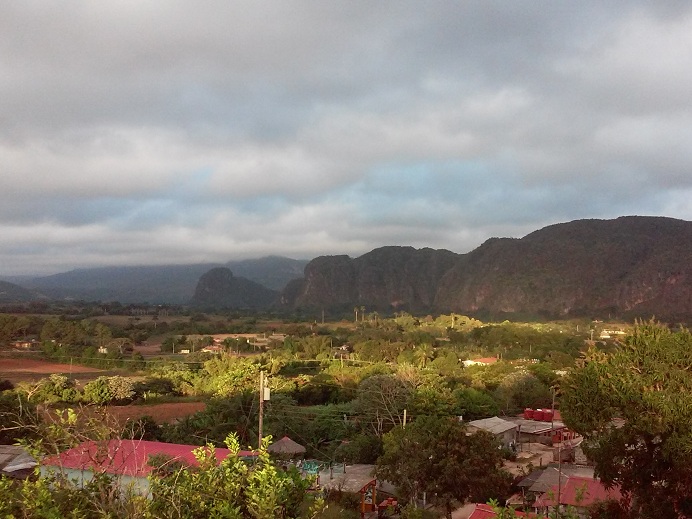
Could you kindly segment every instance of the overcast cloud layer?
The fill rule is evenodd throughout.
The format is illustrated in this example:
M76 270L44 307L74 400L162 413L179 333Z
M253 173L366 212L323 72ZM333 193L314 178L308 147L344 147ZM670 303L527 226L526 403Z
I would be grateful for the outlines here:
M404 2L336 1L247 2L91 1L43 2L0 2L0 275L51 273L84 266L162 264L228 260L279 254L297 258L344 253L356 256L382 245L409 245L467 252L493 236L521 236L549 224L583 218L611 218L632 213L692 219L692 5L687 1Z

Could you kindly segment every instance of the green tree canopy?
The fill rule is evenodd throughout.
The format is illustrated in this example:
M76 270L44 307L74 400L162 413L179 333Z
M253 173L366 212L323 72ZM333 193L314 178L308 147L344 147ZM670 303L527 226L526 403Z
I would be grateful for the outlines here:
M463 503L470 498L482 502L505 493L509 486L511 477L502 468L502 458L494 437L484 431L467 436L465 426L455 418L422 417L405 427L397 427L384 436L384 454L378 459L376 470L378 477L388 480L398 487L403 498L413 500L421 498L423 491L445 508L446 516L450 518L455 502Z
M607 485L617 485L632 498L632 506L637 517L649 518L676 517L692 517L692 335L686 330L674 332L658 323L637 323L633 332L617 350L610 355L591 348L579 367L567 376L562 385L562 404L563 416L567 424L585 437L587 454L595 460L597 473Z

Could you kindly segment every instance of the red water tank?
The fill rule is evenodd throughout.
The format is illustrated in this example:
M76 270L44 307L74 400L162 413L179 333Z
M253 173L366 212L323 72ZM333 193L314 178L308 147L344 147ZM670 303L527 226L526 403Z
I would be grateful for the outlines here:
M541 409L535 409L533 415L533 419L537 421L542 421L544 418L544 411Z
M523 415L524 419L530 420L533 419L534 411L532 408L525 408L524 413Z
M550 410L544 410L543 415L543 420L547 422L552 422L553 418L553 412Z

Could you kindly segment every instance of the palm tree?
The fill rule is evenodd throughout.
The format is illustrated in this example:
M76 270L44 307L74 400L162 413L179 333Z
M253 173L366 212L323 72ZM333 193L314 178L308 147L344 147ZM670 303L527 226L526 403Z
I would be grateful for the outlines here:
M425 343L418 346L414 354L421 368L425 368L428 361L432 359L434 355L434 351L433 347L429 344Z
M356 324L358 321L358 315L359 309L356 305L356 307L354 307L355 319Z

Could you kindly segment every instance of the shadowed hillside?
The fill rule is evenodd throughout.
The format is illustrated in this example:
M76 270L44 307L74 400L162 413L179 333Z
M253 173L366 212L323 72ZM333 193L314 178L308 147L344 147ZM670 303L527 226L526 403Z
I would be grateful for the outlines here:
M229 268L218 267L211 270L203 275L199 281L190 304L202 308L227 308L260 309L267 308L273 304L277 297L278 293L250 280L240 277L235 277Z
M397 310L455 312L498 316L523 315L562 317L587 315L633 317L656 317L685 322L692 316L692 223L668 218L650 217L623 217L615 220L583 220L549 226L519 239L493 238L468 254L458 255L445 250L415 249L408 247L389 247L378 249L356 259L340 256L316 258L305 268L305 280L292 283L283 294L282 300L287 306L344 309L351 305L363 305L372 310L392 311Z

